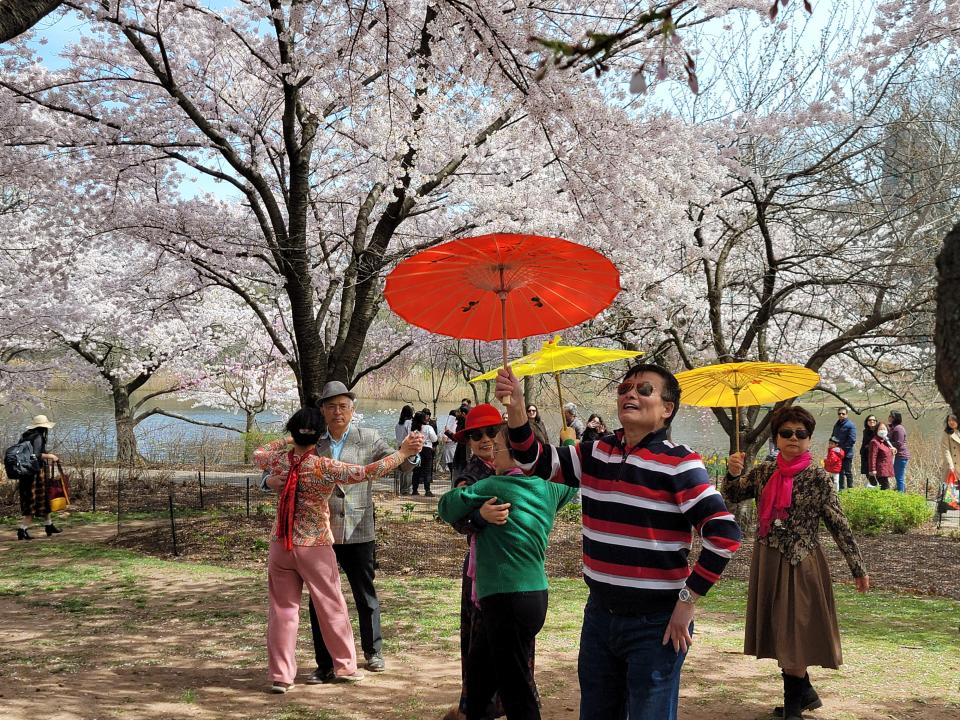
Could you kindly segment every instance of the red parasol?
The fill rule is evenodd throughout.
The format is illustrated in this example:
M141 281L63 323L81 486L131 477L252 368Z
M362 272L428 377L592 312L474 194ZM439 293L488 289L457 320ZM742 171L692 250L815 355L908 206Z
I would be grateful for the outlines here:
M612 262L594 250L563 239L531 235L498 233L447 242L421 252L403 261L386 278L385 296L391 308L407 322L430 331L456 338L503 341L503 363L507 364L506 340L550 333L584 322L608 307L619 292L619 273Z

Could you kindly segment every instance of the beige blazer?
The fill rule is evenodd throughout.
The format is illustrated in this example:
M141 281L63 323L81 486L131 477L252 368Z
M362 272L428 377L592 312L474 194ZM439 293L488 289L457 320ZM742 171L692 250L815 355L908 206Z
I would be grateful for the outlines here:
M948 471L951 470L957 471L960 466L960 430L949 435L945 433L941 442L942 459L944 460L943 478L945 478Z

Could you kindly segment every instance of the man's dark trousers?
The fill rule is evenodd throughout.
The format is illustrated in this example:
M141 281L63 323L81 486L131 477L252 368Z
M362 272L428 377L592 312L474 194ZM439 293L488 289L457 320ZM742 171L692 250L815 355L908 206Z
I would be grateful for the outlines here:
M374 585L375 571L375 541L361 543L347 544L337 544L333 546L339 565L347 577L357 609L362 649L365 655L382 652L382 644L380 608ZM309 608L312 634L318 670L322 673L333 670L333 661L326 647L321 634L312 599Z
M844 489L844 487L852 489L853 487L853 462L854 458L853 447L846 451L842 462L842 467L839 480L839 485L840 489Z

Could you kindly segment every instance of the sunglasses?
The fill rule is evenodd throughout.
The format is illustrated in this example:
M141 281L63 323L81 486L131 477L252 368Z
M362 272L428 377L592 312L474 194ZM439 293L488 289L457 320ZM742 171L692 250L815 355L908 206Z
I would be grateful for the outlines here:
M527 413L535 413L537 412L537 408L533 407L527 409Z
M470 440L479 441L485 436L491 439L495 438L500 432L500 426L492 426L484 428L471 430L467 432L467 436Z
M795 436L799 440L809 439L810 435L805 429L799 429L795 430L791 429L782 429L778 431L778 437L788 440Z
M651 396L655 390L651 383L644 381L642 382L622 382L617 387L617 392L618 396L622 396L628 393L635 388L638 395L645 397Z

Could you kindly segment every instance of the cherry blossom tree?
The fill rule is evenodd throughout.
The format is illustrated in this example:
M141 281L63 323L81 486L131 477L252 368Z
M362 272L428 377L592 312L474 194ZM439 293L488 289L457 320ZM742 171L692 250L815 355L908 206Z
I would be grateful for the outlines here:
M248 3L220 12L186 3L144 1L108 5L74 2L97 32L67 51L70 68L45 71L24 43L9 43L1 86L19 100L29 102L48 125L26 141L83 152L98 173L121 184L150 165L161 165L170 181L198 175L230 187L238 201L199 196L173 202L167 187L151 202L149 196L111 198L114 228L134 233L193 264L205 281L235 291L263 321L279 306L285 313L282 333L267 321L263 326L298 378L302 402L315 400L325 379L356 382L366 337L382 306L382 272L408 253L455 236L497 229L520 229L561 235L612 248L626 236L670 232L685 221L686 201L717 174L716 150L667 114L637 124L624 109L625 89L611 96L586 77L538 76L543 58L527 57L528 39L539 28L577 22L565 1L503 13L493 4L345 4L336 7L272 2ZM377 362L386 363L406 348L400 343Z
M634 286L632 297L643 301L619 308L609 330L652 347L652 355L688 368L707 363L754 359L795 362L822 373L821 388L859 409L841 391L842 387L873 389L910 401L910 382L930 376L933 297L931 266L942 235L956 211L960 145L949 121L955 107L956 69L950 64L903 63L866 82L843 61L850 38L837 37L838 44L810 50L764 35L758 44L769 48L762 62L720 62L705 94L685 103L688 120L705 126L704 115L726 119L713 127L723 146L728 179L708 203L690 202L690 216L696 223L690 243L666 254L663 272ZM756 408L744 413L746 450L753 454L768 434L768 413ZM733 414L719 409L715 414L735 445ZM745 38L741 46L748 49L757 39ZM946 96L938 83L954 89Z

